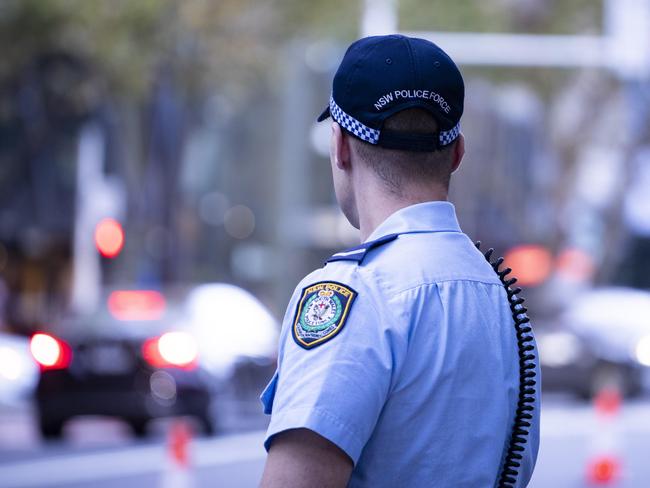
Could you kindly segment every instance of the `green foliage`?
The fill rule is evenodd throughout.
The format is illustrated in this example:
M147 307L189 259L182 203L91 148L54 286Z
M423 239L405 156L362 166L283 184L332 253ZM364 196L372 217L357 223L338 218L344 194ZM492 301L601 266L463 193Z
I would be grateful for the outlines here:
M281 26L286 34L300 35L304 37L319 38L331 38L349 41L358 37L359 21L364 0L349 1L343 0L314 1L296 0L276 0L277 8L282 13Z
M109 2L74 0L2 0L0 4L0 40L5 60L0 71L0 79L5 79L18 71L35 58L45 53L58 52L68 53L85 61L96 68L109 84L128 92L140 92L149 79L151 68L165 46L165 31L161 22L164 12L169 10L172 2L165 0L113 0Z
M85 61L93 73L111 93L138 98L147 92L157 68L162 65L172 68L189 92L209 85L244 95L248 86L268 77L277 63L278 50L289 40L297 36L308 38L334 38L346 43L357 36L363 0L314 0L0 0L0 41L3 47L3 60L0 64L0 83L8 81L32 60L44 53L63 52ZM400 30L481 31L512 31L570 33L599 30L601 4L592 0L573 0L567 3L556 0L468 0L461 2L442 0L398 0Z

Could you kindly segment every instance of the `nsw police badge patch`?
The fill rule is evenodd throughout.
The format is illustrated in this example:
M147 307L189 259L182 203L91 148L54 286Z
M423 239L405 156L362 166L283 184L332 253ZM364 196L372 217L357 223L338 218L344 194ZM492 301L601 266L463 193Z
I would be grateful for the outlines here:
M297 308L293 326L293 338L303 348L310 349L324 343L338 334L344 325L353 302L357 294L354 290L342 284L334 282L318 282L303 289Z

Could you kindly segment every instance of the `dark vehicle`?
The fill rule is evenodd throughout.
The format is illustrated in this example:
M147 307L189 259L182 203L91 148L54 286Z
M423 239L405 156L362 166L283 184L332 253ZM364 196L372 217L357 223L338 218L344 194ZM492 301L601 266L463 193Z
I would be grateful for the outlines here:
M152 419L169 416L190 416L195 417L206 433L212 434L215 428L211 405L214 390L212 377L201 365L198 345L194 336L178 327L173 313L168 310L163 296L156 291L115 291L108 297L106 309L89 317L71 319L60 324L53 333L37 333L31 338L30 349L41 370L35 396L41 433L46 438L60 438L65 421L77 416L96 415L119 417L129 423L137 436L146 435L147 423Z
M570 392L583 399L590 399L604 388L614 388L627 397L634 397L642 394L644 367L633 361L619 358L605 357L589 338L567 331L557 331L541 330L536 333L541 362L543 391Z
M615 388L628 398L643 394L645 379L650 372L650 293L639 290L620 288L602 288L587 292L576 299L560 318L555 327L539 327L536 332L542 370L543 391L565 391L572 392L587 400L604 388Z

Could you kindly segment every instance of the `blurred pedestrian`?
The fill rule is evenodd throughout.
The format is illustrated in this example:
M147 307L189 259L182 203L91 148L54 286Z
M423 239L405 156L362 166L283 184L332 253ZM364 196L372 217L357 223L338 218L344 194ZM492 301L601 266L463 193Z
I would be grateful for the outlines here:
M360 39L349 47L334 78L329 105L318 121L332 117L330 156L334 188L340 208L352 225L359 229L362 245L334 254L323 267L309 274L297 287L286 312L279 345L278 370L262 396L266 412L272 414L265 445L269 453L262 481L262 487L494 487L504 464L517 408L520 370L515 329L506 290L490 265L459 227L453 205L446 200L451 174L458 169L464 154L464 138L459 129L464 100L464 81L455 63L437 45L425 40L393 35ZM517 485L525 487L531 475L538 451L539 408L533 410L529 440L517 455L521 457Z

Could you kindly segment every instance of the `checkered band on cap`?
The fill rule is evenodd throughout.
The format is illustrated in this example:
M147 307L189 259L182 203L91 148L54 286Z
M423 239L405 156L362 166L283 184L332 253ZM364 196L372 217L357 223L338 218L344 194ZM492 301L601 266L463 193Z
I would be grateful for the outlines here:
M334 120L335 120L344 128L359 138L371 144L377 144L380 132L378 130L370 128L346 113L338 106L332 96L330 99L330 112Z
M368 127L342 110L336 103L332 96L329 103L331 116L344 128L359 138L371 144L377 144L380 136L380 131ZM440 146L445 146L453 142L458 136L460 132L460 122L451 129L447 131L439 131L439 142Z
M453 142L458 136L461 129L459 121L451 130L447 131L440 131L439 136L439 142L441 146L445 146Z

